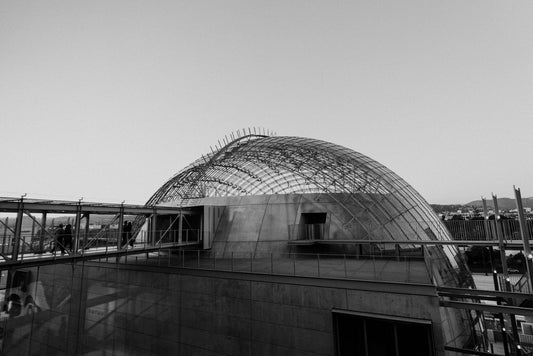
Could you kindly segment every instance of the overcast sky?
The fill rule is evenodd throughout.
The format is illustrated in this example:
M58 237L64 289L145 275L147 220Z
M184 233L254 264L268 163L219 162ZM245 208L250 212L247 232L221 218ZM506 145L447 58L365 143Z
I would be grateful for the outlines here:
M35 198L78 199L109 202L144 203L169 177L210 149L223 136L244 127L266 127L282 135L311 137L343 145L377 160L400 175L431 203L464 203L492 193L511 197L513 184L521 187L523 197L533 195L533 1L399 1L229 0L151 1L111 0L93 1L1 1L0 6L0 196L17 196L23 193Z

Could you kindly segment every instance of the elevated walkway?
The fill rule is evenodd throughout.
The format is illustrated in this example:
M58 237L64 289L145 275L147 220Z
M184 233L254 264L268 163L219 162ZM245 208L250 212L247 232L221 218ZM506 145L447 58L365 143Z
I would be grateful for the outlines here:
M149 206L73 201L43 200L19 198L0 198L0 268L5 268L95 259L118 257L133 254L149 253L157 250L191 246L200 247L203 239L202 219L203 211L202 207L183 208L164 206ZM98 216L96 225L90 219Z

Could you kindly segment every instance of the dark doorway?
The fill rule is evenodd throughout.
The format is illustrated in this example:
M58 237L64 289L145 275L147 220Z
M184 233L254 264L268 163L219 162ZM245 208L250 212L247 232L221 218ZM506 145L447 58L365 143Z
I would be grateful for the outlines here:
M306 240L323 239L325 234L325 230L327 215L327 213L302 213L301 217L302 231L301 238Z

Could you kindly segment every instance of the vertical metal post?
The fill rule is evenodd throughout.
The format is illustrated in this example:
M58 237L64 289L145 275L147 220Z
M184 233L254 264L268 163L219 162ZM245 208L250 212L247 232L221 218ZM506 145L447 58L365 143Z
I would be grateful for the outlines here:
M91 214L87 213L85 215L84 213L85 221L85 233L83 239L83 247L84 249L86 245L87 247L90 230L90 215ZM83 250L82 253L84 252Z
M410 258L406 256L404 259L406 267L406 270L407 282L411 281L410 280L410 270L411 260Z
M525 218L520 190L519 188L514 188L520 226L521 235L523 243L526 260L527 272L530 291L533 291L533 255L531 252L529 241L529 233Z
M32 219L32 228L31 232L30 245L33 242L35 233L35 229L36 221Z
M127 265L128 257L128 251L126 248L125 253L126 251L125 256L125 261L124 261Z
M72 246L74 254L78 254L79 245L80 245L79 241L80 237L81 215L81 203L82 199L81 198L78 202L76 213L75 222L75 229L74 246Z
M122 247L122 237L123 233L124 217L124 202L122 202L121 205L119 212L118 232L117 241L117 251L121 249Z
M401 251L400 246L399 244L395 244L396 258L397 256L396 260L399 261L401 260L400 255L401 257Z
M7 216L4 223L4 229L2 245L2 250L1 248L3 255L5 252L6 241L7 235L8 223L9 219Z
M119 212L118 233L116 246L117 252L121 250L122 246L122 236L124 232L123 233L124 215L124 200L121 204ZM116 256L116 263L120 263L120 256L118 253Z
M505 250L502 231L501 232L501 227L499 223L500 221L500 217L497 199L497 196L493 194L492 196L494 204L495 216L496 233L498 238L499 244L500 253L500 257L502 264L502 269L504 277L505 278L509 277L508 276L507 266L506 259Z
M24 257L25 243L26 237L22 237L21 250L20 258L21 262L23 261Z
M500 323L502 330L502 338L504 349L505 356L509 356L509 351L507 341L507 337L505 329L505 325L503 313L499 313L498 315L500 322ZM495 291L499 291L498 283L497 272L495 269L493 272L493 277L495 289ZM497 305L501 305L501 302L498 298L497 303Z
M499 286L497 270L495 269L494 269L492 274L493 278L493 282L495 291L499 291Z
M155 206L153 209L153 213L151 219L151 230L150 245L151 245L155 244L157 237L156 238L157 228L157 212Z
M204 231L203 227L204 223L204 215L203 213L200 217L200 227L197 242L200 243L200 241L204 241Z
M499 313L499 317L502 331L502 339L504 348L504 352L505 356L510 356L509 345L508 346L507 334L504 320L503 313Z
M521 356L522 355L520 347L520 341L517 327L516 318L514 314L510 314L511 324L512 328L513 338L515 341L515 351L517 356Z
M317 265L318 273L318 277L320 277L320 255L318 252L317 257Z
M373 261L372 259L373 264L374 278L375 279L377 278L376 269L376 264L375 255L373 254L372 253L372 257Z
M41 253L44 252L44 241L46 234L46 227L47 213L43 211L42 216L41 223L41 227L39 239L39 250Z
M21 235L22 224L24 207L24 196L26 195L22 195L20 199L18 206L17 217L15 227L15 231L14 242L12 248L12 260L17 262L20 247Z
M178 241L181 245L182 241L182 237L183 238L182 234L183 228L183 212L180 211L179 219L178 232Z
M147 238L148 240L147 233L148 231L143 230L142 233L142 240L144 243L144 249L146 249L147 245ZM147 222L147 229L149 225ZM145 217L145 221L146 223L146 219Z
M483 221L485 236L486 241L490 241L493 240L490 231L489 215L486 200L484 197L481 197L482 202L483 206L483 211L484 219ZM493 249L492 245L488 247L490 256L489 257L490 259L491 271L495 271L495 268L493 256Z
M346 258L346 254L343 255L344 262L344 266L345 278L347 278L347 271Z

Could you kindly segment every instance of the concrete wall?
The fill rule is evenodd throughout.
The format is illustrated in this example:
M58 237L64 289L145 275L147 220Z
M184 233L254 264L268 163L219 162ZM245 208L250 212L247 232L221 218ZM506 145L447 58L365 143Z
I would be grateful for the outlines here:
M354 224L344 227L345 223L351 219L348 213L326 194L302 194L300 195L270 195L243 197L213 198L205 198L202 203L208 205L221 205L225 207L217 221L212 244L213 253L221 257L229 257L230 253L239 254L247 254L252 253L256 255L275 253L286 253L291 251L287 244L292 234L299 230L294 226L300 223L301 213L326 212L328 217L326 238L337 239L364 238L366 233L361 227Z
M383 240L401 239L424 240L447 237L440 236L438 231L434 230L434 224L440 224L437 218L430 223L398 212L407 209L386 195L372 194L340 194L309 194L267 195L232 197L216 197L199 199L196 203L208 207L206 216L210 221L208 231L213 253L227 258L231 253L238 254L287 253L299 248L289 248L286 242L290 239L296 239L301 217L302 213L327 213L325 239L343 240L356 239ZM356 253L355 249L351 250L352 246L341 246L336 253ZM214 214L211 212L214 206L224 207ZM383 209L378 207L376 200L382 205Z
M51 309L9 321L3 347L3 355L73 355L77 354L106 355L334 355L334 343L332 309L336 309L431 320L438 349L436 355L442 355L442 331L437 297L431 287L412 287L378 283L246 274L238 273L164 269L155 267L88 264L84 265L40 267L38 273L46 292Z

